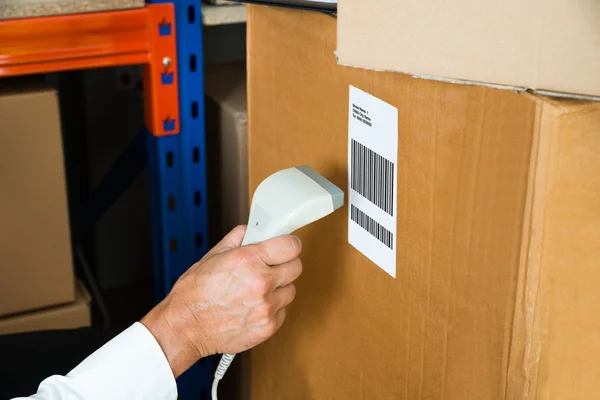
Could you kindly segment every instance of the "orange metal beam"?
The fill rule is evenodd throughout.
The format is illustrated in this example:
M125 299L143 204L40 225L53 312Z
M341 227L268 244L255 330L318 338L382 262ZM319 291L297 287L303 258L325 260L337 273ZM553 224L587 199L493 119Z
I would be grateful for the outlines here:
M97 13L0 21L0 77L98 67L148 63L150 47L149 32L150 13L147 7L135 10Z
M179 134L179 111L177 61L174 8L172 4L151 4L141 9L133 10L0 21L0 77L101 67L136 64L144 64L144 88L146 124L151 133L156 136Z

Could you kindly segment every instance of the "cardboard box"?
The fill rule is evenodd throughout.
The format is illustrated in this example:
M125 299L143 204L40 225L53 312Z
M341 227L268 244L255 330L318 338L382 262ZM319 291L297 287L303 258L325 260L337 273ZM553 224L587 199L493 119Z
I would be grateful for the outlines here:
M53 90L36 88L8 90L5 85L0 95L0 316L71 302L74 300L74 283L61 134L57 95Z
M248 200L247 137L248 120L247 107L246 70L245 63L232 63L213 66L207 69L205 82L207 143L209 149L207 153L211 202L210 206L211 216L214 220L211 229L213 235L219 239L237 225L247 223L249 208Z
M339 3L339 19L337 52L340 64L421 75L436 79L448 78L469 82L482 82L555 92L559 94L577 94L600 97L600 3L595 0L514 0L496 1L490 0L461 2L405 0L345 0Z
M532 94L417 79L402 74L371 71L339 66L332 54L336 45L336 19L323 14L255 6L249 8L249 179L251 192L268 175L282 168L308 164L347 192L349 85L360 88L398 109L398 169L397 278L390 276L348 244L348 207L302 230L304 273L297 284L297 296L280 333L252 352L252 399L281 399L591 399L600 398L600 267L600 103L550 99Z
M53 307L7 317L0 318L0 334L8 334L44 330L73 329L83 327L87 327L91 325L90 307L91 307L91 296L83 284L80 281L77 285L77 291L74 303L66 305Z

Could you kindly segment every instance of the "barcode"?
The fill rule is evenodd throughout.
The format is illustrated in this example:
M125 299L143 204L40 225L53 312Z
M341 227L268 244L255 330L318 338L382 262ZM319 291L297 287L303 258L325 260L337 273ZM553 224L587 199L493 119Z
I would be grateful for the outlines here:
M352 204L351 207L351 219L360 226L386 246L391 249L393 249L393 233L388 230L358 208Z
M351 142L351 162L352 166L351 177L351 188L360 194L387 213L392 216L394 215L394 206L393 202L394 188L394 163L393 163L360 143L352 139Z

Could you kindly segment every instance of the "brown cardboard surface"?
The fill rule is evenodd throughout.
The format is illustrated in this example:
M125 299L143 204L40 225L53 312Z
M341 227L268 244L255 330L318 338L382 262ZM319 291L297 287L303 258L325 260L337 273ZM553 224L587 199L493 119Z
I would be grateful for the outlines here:
M599 236L600 228L600 181L597 172L600 168L600 107L596 104L572 102L548 102L541 105L532 169L526 216L527 220L517 301L513 342L520 345L513 345L509 370L508 398L547 399L580 399L597 398L600 393L600 337L600 316L596 309L600 296L597 289L600 279L598 268L600 264Z
M90 326L91 322L90 310L91 304L91 296L83 284L79 281L77 288L75 302L71 304L44 309L7 317L0 318L0 334L6 334L44 330L71 329Z
M595 96L600 96L600 7L598 0L519 0L462 2L405 0L343 0L338 7L339 24L337 53L341 64L384 70L513 86Z
M297 297L279 334L252 352L252 399L532 399L537 398L586 399L600 396L600 368L597 299L600 221L599 142L600 105L569 100L557 101L524 93L416 79L406 75L338 66L333 54L336 44L336 19L324 14L252 6L248 7L249 177L251 193L266 176L282 168L307 164L347 191L348 85L359 88L399 108L397 280L392 278L347 244L347 208L298 232L304 243L304 273L297 285Z
M0 95L0 316L74 301L74 284L61 135L57 97L55 91L48 89L16 89L12 91L4 90Z

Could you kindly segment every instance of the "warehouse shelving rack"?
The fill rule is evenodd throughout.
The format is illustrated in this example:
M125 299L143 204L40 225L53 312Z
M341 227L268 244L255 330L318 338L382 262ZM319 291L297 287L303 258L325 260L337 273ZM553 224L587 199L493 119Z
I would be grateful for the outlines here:
M94 220L93 214L106 207L116 186L123 186L124 176L136 174L120 170L129 163L122 158L139 153L139 147L145 145L145 154L149 169L153 238L155 289L157 300L162 299L170 290L176 279L191 265L206 253L208 241L204 114L202 31L201 5L199 0L172 0L168 1L150 1L142 8L129 10L18 19L0 21L0 78L4 77L102 67L141 64L144 69L144 97L146 129L116 164L99 187L82 219L89 222ZM180 399L209 400L212 369L212 363L202 360L178 380Z

